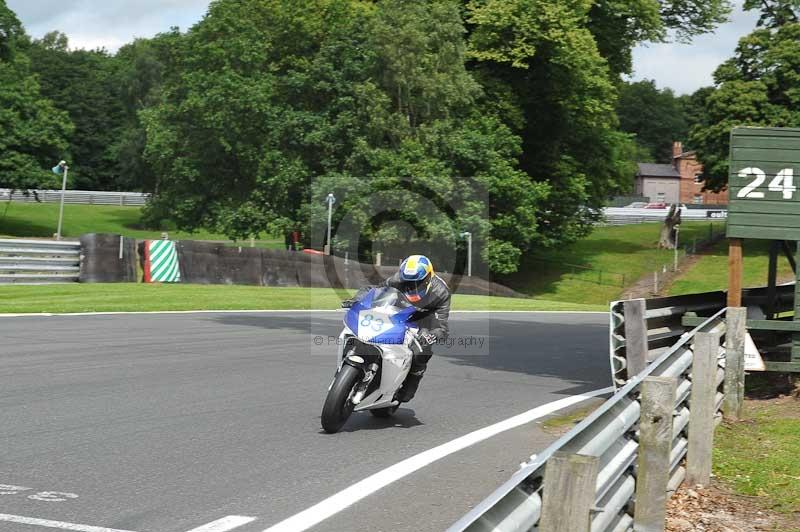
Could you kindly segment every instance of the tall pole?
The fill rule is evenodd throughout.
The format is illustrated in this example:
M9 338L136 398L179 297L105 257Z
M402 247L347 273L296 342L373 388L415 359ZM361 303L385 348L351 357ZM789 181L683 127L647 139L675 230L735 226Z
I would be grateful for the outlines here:
M468 249L467 274L468 277L471 277L472 271L472 232L463 232L459 235L462 237L467 237Z
M468 277L471 277L472 273L472 233L468 233Z
M63 169L62 190L61 188L60 206L58 223L56 236L56 240L61 240L61 236L63 216L63 212L65 196L65 192L67 181L68 171L68 167L63 161L60 165Z
M328 255L332 254L331 236L332 216L332 207L336 200L333 194L329 193L327 197L328 209L328 215L327 238L327 246L325 249Z

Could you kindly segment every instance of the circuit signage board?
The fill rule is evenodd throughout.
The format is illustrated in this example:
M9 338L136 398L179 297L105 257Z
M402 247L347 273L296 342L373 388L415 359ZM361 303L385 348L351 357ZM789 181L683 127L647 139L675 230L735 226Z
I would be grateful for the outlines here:
M732 238L787 240L800 241L800 192L797 187L800 180L800 129L740 127L733 129L731 135L729 189L729 205L727 223L727 237Z

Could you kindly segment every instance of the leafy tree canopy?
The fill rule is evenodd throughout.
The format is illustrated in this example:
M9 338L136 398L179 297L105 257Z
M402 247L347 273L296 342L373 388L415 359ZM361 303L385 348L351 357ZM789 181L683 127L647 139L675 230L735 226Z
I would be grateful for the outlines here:
M37 78L31 71L29 58L21 51L26 46L27 39L17 18L7 7L4 0L0 0L0 186L16 189L42 188L59 184L57 178L49 169L61 159L67 146L66 138L72 131L72 125L66 113L57 110L50 101L42 97Z
M762 9L761 27L740 40L735 55L720 66L715 73L715 90L704 93L705 113L702 119L692 130L691 141L705 167L706 187L717 191L727 186L729 143L731 128L742 125L784 127L800 127L800 24L797 20L798 1L779 0L759 2L758 8ZM755 4L749 1L748 8L755 8Z
M620 88L620 95L617 107L621 130L635 135L637 143L653 162L667 163L671 162L672 152L672 141L685 140L688 134L688 127L684 100L676 97L671 89L659 90L651 79L632 83L623 83Z

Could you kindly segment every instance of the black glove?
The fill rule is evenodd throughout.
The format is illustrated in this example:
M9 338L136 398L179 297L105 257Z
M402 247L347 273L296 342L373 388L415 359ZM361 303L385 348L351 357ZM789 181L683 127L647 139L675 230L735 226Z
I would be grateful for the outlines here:
M427 329L420 329L417 333L416 338L422 348L427 347L436 343L438 339Z
M341 302L341 308L345 309L349 309L350 308L354 305L354 301L352 300L345 300Z

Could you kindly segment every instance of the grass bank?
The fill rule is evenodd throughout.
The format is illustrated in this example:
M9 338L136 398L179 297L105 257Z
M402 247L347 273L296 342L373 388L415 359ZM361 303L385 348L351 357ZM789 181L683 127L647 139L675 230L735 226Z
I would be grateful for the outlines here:
M705 253L684 273L668 288L669 295L678 295L727 289L728 281L728 240L722 240ZM743 286L748 287L766 286L767 281L769 246L769 241L745 240L743 249L744 257ZM779 278L791 278L792 270L785 257L781 255L778 262L779 267L778 272Z
M85 233L113 233L141 239L160 238L162 231L143 228L141 222L141 208L99 205L68 205L64 205L64 213L62 233L66 238L76 238ZM54 203L28 203L0 201L0 235L11 237L28 238L50 238L56 232L58 217L59 205ZM225 235L202 230L192 233L169 230L169 236L173 239L188 239L231 242ZM268 237L258 239L256 245L260 247L283 247L283 240Z
M523 293L548 300L603 305L618 298L626 287L665 265L672 265L674 252L657 248L661 224L657 223L596 228L591 235L569 246L533 253L526 257L518 273L500 280ZM725 226L720 222L684 222L681 226L680 241L686 243L707 238L711 231L718 232Z
M717 430L714 453L714 472L717 477L739 494L759 498L760 505L797 519L797 527L791 530L800 530L800 454L800 401L790 396L777 399L746 401L744 419L736 423L725 423Z
M85 312L153 311L222 310L281 310L334 309L339 308L341 300L349 296L353 291L335 291L330 289L286 288L221 285L159 285L131 284L73 284L38 286L14 286L0 287L0 313L62 313ZM604 307L595 305L573 304L534 299L519 299L464 295L454 295L453 310L474 310L497 311L519 310L530 311L603 311Z

